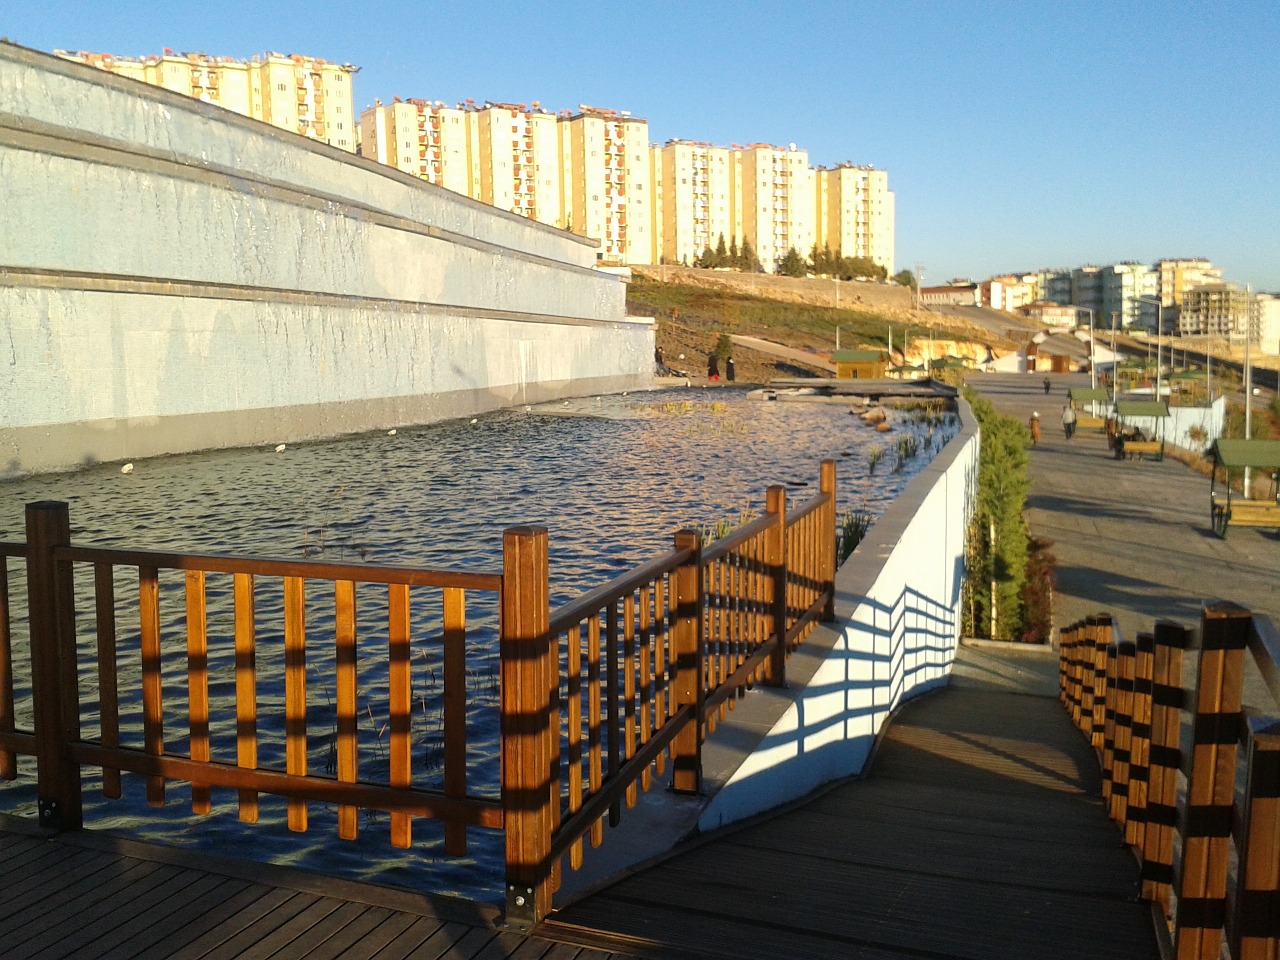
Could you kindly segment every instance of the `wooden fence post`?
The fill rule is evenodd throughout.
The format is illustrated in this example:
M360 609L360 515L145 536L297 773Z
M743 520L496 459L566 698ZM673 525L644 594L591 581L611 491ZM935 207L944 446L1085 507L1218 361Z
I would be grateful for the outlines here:
M1181 765L1180 735L1181 715L1185 699L1181 683L1184 651L1189 644L1190 632L1173 622L1159 621L1154 626L1154 649L1151 734L1148 758L1149 766L1141 874L1143 899L1161 905L1167 917L1173 873L1174 836L1177 819L1176 795Z
M1106 668L1098 675L1103 682L1094 695L1101 698L1103 705L1103 713L1101 763L1102 778L1101 791L1109 813L1112 809L1111 802L1114 774L1116 723L1119 689L1118 647L1116 643L1108 643L1106 650Z
M1238 960L1266 960L1280 956L1280 722L1266 717L1251 725L1247 759L1247 770L1235 896L1229 929L1232 956Z
M1092 629L1094 643L1092 678L1093 683L1092 698L1092 716L1090 726L1091 743L1101 757L1104 745L1106 718L1106 694L1109 678L1107 671L1108 648L1112 641L1112 617L1108 614L1101 614L1087 619Z
M558 665L549 633L549 590L547 529L533 525L504 530L500 641L502 794L506 851L506 923L515 929L527 929L549 913L553 889L550 851L560 787L554 774L558 752L558 717L552 717L552 685L558 683Z
M690 557L673 572L673 621L671 625L671 693L674 711L692 705L695 717L675 735L671 745L673 767L672 788L675 792L697 794L701 785L701 750L703 718L703 606L701 548L701 536L697 531L683 530L675 534L675 549L692 551Z
M774 519L765 535L765 562L771 586L770 606L767 615L767 631L777 638L777 642L771 653L767 674L767 683L771 686L785 686L788 619L788 577L786 548L786 492L783 486L771 485L766 492L766 513Z
M1249 612L1232 603L1221 603L1203 608L1200 654L1192 724L1192 745L1185 809L1180 817L1182 840L1181 855L1174 874L1173 934L1174 956L1180 960L1208 960L1219 956L1226 916L1226 898L1234 802L1234 779L1240 729L1244 650L1251 625Z
M1133 695L1136 649L1134 642L1123 640L1116 644L1116 668L1113 701L1112 761L1111 765L1109 807L1111 818L1124 830L1126 826L1128 815L1132 730Z
M1129 768L1129 787L1126 807L1125 842L1140 854L1143 849L1148 790L1152 718L1152 694L1154 671L1154 636L1150 633L1139 633L1136 641L1133 684L1131 742Z
M837 509L837 468L835 459L826 459L821 462L820 473L820 491L830 496L825 513L826 519L822 526L826 534L821 546L823 587L826 598L822 618L826 623L835 621L834 596L835 592L834 585L835 573L838 565L836 553L837 545L836 531L839 520Z
M1079 626L1078 639L1080 672L1079 695L1079 713L1077 725L1091 745L1096 748L1093 737L1094 698L1096 661L1095 650L1097 626L1096 617L1089 616Z
M70 543L69 511L66 502L44 501L26 505L27 570L34 724L37 758L38 817L41 826L62 830L79 829L83 823L80 769L70 753L70 743L79 739L79 710L72 570L70 562L56 559L53 551Z

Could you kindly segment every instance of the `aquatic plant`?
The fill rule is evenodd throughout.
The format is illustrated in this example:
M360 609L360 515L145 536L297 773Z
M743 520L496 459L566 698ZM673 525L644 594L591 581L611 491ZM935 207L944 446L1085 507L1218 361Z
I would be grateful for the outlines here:
M866 452L866 458L869 476L873 475L878 464L883 458L885 452L883 447L875 445L868 448Z
M873 522L873 515L863 506L848 509L841 517L837 532L837 547L838 565L843 563L865 537L867 531Z

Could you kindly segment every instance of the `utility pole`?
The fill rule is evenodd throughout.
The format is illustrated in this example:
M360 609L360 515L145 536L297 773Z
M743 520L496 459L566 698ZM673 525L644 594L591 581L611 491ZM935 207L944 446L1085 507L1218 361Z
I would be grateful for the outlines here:
M1250 300L1252 299L1251 286L1246 286L1245 329L1244 384L1245 400L1245 439L1251 439L1252 383L1251 352L1251 343L1252 337ZM1243 495L1246 500L1250 498L1251 474L1250 468L1246 467L1244 471L1243 484Z

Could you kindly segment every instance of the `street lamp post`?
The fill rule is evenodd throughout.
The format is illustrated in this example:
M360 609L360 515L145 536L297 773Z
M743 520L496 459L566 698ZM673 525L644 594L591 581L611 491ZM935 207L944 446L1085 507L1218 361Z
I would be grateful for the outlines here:
M840 349L840 331L842 327L850 324L838 324L835 329L835 348L838 352Z
M1162 396L1162 385L1161 381L1162 365L1162 301L1161 297L1141 296L1136 296L1132 299L1138 302L1154 303L1157 311L1156 331L1157 335L1156 370L1155 398L1158 402Z

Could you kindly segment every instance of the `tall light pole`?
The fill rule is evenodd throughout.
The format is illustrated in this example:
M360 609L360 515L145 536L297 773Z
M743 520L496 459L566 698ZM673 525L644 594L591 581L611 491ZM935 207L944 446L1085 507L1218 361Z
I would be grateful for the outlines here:
M1155 304L1157 313L1156 320L1157 343L1156 362L1156 373L1155 398L1158 402L1162 396L1161 370L1162 322L1162 301L1161 297L1143 296L1133 296L1135 301Z
M1077 312L1087 312L1089 321L1089 342L1090 346L1089 361L1091 380L1091 390L1096 390L1097 383L1096 376L1096 362L1094 344L1094 309L1077 307ZM1091 415L1097 417L1097 399L1091 399Z
M835 329L835 348L838 352L840 349L840 331L842 326L850 324L838 324Z
M1116 351L1116 328L1118 315L1118 311L1112 311L1111 318L1111 343L1110 347L1111 353L1111 401L1114 405L1116 397L1116 386L1118 369L1118 357Z

